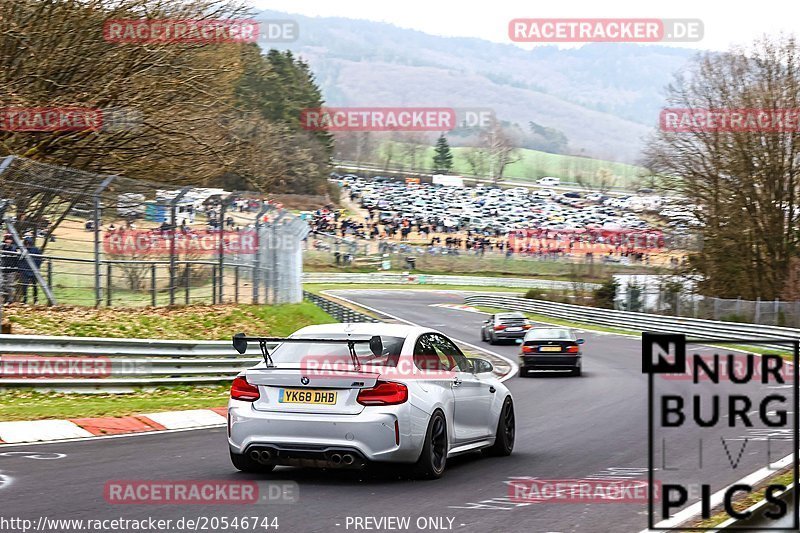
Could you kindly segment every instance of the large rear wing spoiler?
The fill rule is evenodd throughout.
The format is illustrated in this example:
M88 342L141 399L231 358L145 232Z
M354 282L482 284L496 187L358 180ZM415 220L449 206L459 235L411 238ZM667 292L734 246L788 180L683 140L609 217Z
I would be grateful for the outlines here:
M377 335L369 336L350 336L343 338L285 337L249 337L242 333L236 333L231 340L234 348L239 354L243 354L247 351L248 343L256 341L259 345L267 367L275 367L266 344L273 343L282 343L287 342L302 343L335 344L347 344L355 368L358 370L361 366L354 348L355 344L369 344L370 349L374 355L378 356L382 354L383 346L381 337Z

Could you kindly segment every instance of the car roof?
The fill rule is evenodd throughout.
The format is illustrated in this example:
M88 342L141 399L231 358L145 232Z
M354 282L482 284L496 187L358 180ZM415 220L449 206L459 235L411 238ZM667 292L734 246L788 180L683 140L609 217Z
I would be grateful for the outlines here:
M555 331L566 331L569 335L573 335L574 333L572 329L567 327L543 326L542 327L538 327L530 329L526 334L526 338L529 335L540 332L544 330Z

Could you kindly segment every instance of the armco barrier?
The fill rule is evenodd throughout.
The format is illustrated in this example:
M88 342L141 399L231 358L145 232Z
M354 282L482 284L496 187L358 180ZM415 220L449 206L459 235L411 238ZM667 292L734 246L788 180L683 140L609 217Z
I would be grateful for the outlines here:
M572 289L576 288L576 283L566 281L500 277L488 277L441 275L432 275L412 272L408 274L396 273L322 273L306 272L303 276L303 283L382 284L398 284L423 285L427 284L446 285L456 285L482 287L504 287L526 289L534 288L543 289ZM597 288L601 285L590 283L577 283L577 288L583 290L592 290Z
M377 319L334 301L304 290L304 298L310 301L319 307L338 321L343 323L364 322L369 322L376 323L382 321Z
M227 383L240 371L257 363L261 357L251 355L244 357L235 352L230 341L190 341L135 339L94 338L27 335L0 335L0 387L98 388L155 386L169 384L210 384ZM79 357L97 361L103 361L110 367L104 377L63 377L55 373L46 373L40 377L18 376L15 371L9 371L9 356L64 357ZM25 364L28 370L35 365Z
M230 382L236 374L262 360L255 349L246 356L239 355L233 348L230 341L209 341L130 339L25 335L0 335L0 387L40 387L56 389L125 389L166 385L210 385ZM381 322L376 319L320 296L306 293L306 298L314 302L336 319L343 322ZM54 359L67 357L94 362L90 367L96 372L100 361L103 366L102 376L84 377L59 371L44 371L47 365L55 366ZM19 361L19 356L29 356L22 365ZM31 369L41 373L32 377Z
M465 298L467 304L528 312L572 321L636 331L647 331L669 333L682 333L695 338L715 339L744 338L761 341L777 339L786 340L800 340L800 330L791 328L753 324L716 321L691 318L612 310L515 297L502 297L482 295L470 295ZM777 349L785 346L770 346Z

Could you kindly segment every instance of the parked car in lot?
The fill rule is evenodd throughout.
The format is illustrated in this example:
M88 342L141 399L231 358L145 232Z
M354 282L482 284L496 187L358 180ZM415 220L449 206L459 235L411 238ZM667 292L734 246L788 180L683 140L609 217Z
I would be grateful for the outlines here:
M492 344L496 344L501 341L516 341L523 338L525 334L532 326L523 313L517 312L508 312L506 313L499 313L491 315L483 324L481 330L481 340Z
M514 402L508 388L494 376L492 364L488 360L465 357L456 344L439 331L410 325L365 323L316 325L302 328L286 339L250 338L238 333L232 340L237 351L244 354L249 343L259 343L265 361L239 374L233 381L228 409L228 442L233 466L244 472L270 472L276 465L334 468L362 468L374 463L405 463L417 477L437 478L442 475L449 457L477 450L504 457L512 453L515 436Z
M582 372L582 358L581 345L584 344L584 339L578 337L574 330L566 328L538 327L528 330L523 339L519 358L520 376L525 377L535 371L569 371L572 375L580 376Z
M545 176L547 177L543 177L536 181L537 185L547 187L560 186L560 178L553 177L549 177Z

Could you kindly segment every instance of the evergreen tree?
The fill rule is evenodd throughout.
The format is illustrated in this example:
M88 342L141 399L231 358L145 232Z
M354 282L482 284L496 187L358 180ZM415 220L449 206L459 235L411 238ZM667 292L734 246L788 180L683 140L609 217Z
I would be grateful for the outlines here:
M443 134L441 134L436 143L435 152L433 159L433 164L435 172L440 173L449 173L453 166L453 156L447 140Z

